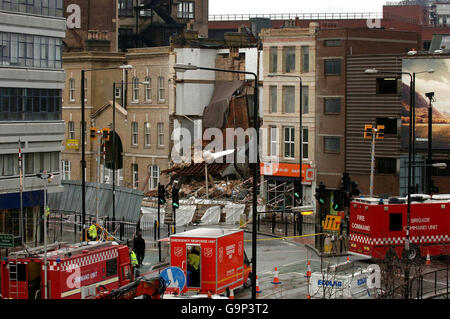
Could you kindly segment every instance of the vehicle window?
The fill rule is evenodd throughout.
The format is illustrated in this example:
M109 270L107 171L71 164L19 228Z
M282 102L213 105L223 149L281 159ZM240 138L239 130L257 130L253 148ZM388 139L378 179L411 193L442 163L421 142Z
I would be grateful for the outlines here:
M131 279L131 275L130 266L128 265L123 267L122 268L122 279L124 280Z
M389 231L401 231L402 229L402 214L400 213L391 213L389 216Z
M113 258L115 259L107 260L106 263L106 275L107 277L116 275L117 273L117 258Z

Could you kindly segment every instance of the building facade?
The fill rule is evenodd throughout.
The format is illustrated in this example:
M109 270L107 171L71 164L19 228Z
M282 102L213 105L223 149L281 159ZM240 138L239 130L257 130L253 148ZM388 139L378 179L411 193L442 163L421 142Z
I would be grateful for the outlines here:
M278 163L278 170L275 164L268 164L263 168L261 173L267 182L267 202L272 205L293 206L293 196L283 196L284 192L292 194L293 181L300 176L300 147L302 156L303 195L305 204L312 204L312 181L307 179L306 169L315 168L315 135L316 125L315 121L316 83L316 30L318 26L316 23L311 23L309 28L299 28L263 29L260 35L263 46L264 101L263 108L263 128L266 132L267 154L275 158ZM302 111L300 115L300 99L302 99ZM300 95L300 84L303 86ZM300 129L300 118L303 123Z
M0 168L0 232L19 236L23 233L25 241L33 241L42 230L42 215L44 203L44 188L49 192L61 191L60 159L64 134L64 123L62 119L62 90L64 86L65 73L62 67L62 41L65 36L66 25L63 16L63 0L22 2L1 0L0 5L0 34L2 49L0 53ZM39 179L38 174L45 171L54 175L53 180Z

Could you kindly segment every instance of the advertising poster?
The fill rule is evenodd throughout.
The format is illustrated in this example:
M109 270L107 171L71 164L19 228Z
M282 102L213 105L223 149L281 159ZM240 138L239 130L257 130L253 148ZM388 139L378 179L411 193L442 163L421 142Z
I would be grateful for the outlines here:
M427 149L428 131L428 109L431 102L425 93L434 92L434 101L432 101L432 148L436 150L448 150L450 147L450 59L446 58L411 58L409 59L403 59L403 72L416 73L415 80L415 115L416 149ZM410 102L410 76L404 75L402 81L402 148L408 148L409 142ZM434 73L421 73L430 69L434 69Z

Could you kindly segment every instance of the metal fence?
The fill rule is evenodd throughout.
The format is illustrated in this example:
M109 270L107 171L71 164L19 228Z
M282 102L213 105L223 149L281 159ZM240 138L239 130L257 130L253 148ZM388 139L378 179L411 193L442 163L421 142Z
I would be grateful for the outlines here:
M416 278L411 281L411 297L414 298L421 299L439 296L446 299L449 299L449 267L443 269L427 272Z

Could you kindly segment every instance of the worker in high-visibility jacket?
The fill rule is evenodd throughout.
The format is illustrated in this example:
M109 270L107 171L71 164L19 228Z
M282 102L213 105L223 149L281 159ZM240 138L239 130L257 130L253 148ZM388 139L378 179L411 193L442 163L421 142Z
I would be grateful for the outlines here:
M188 286L195 287L200 287L200 271L199 267L200 263L200 256L199 252L196 248L195 246L190 248L188 252L187 270L188 276L187 280L188 282Z
M137 277L138 273L136 269L137 265L138 265L138 261L137 257L135 253L132 249L131 247L129 248L130 258L131 264L134 276L135 277Z
M89 239L93 240L97 240L97 228L95 224L93 224L89 227L88 232Z

